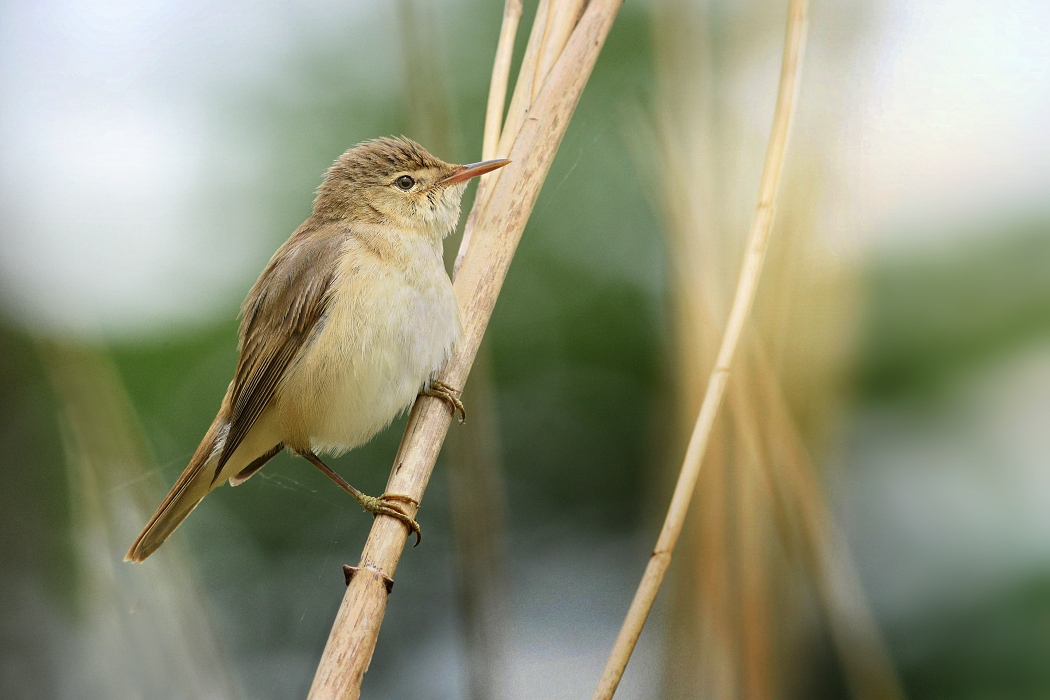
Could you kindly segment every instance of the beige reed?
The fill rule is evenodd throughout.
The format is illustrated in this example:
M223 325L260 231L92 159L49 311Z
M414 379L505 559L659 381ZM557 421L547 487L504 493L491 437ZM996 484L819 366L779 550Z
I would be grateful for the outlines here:
M610 700L615 693L670 564L673 551L682 530L717 414L722 403L737 347L755 298L773 219L775 198L778 189L796 96L806 25L806 0L790 0L786 34L775 112L761 180L758 202L753 217L743 264L729 316L716 360L660 535L594 694L593 700Z

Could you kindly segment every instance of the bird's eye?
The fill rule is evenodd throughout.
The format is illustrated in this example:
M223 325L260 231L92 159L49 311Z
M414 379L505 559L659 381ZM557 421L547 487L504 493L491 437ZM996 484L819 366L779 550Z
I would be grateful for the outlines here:
M402 175L396 179L394 184L403 191L407 191L411 190L415 183L415 179L408 175Z

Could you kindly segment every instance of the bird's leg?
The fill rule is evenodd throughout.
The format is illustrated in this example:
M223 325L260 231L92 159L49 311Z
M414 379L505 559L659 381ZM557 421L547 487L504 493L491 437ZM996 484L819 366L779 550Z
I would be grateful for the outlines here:
M323 462L317 455L310 451L305 451L299 453L348 493L367 511L375 515L386 515L397 519L404 523L417 538L416 545L421 541L421 530L417 522L407 514L396 502L415 503L410 497L397 494L385 494L379 497L368 496L351 485Z
M439 380L434 380L424 387L422 394L428 396L437 398L447 403L455 416L457 410L460 414L459 421L461 424L465 422L466 417L464 405L457 395L461 394L462 392Z

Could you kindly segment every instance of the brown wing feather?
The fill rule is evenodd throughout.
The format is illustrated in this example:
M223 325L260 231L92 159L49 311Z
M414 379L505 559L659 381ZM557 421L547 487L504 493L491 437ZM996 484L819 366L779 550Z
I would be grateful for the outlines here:
M308 221L276 252L243 304L240 331L240 357L230 393L229 428L213 480L217 478L222 469L273 397L288 368L323 318L330 298L330 289L338 267L339 256L346 234L334 225L314 226Z

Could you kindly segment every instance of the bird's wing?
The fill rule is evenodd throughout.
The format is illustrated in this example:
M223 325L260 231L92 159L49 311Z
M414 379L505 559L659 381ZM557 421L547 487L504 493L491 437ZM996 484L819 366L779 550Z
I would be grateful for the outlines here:
M345 237L342 232L332 227L314 227L305 223L275 254L245 300L242 309L238 366L230 389L228 430L213 481L272 399L286 372L325 314Z

